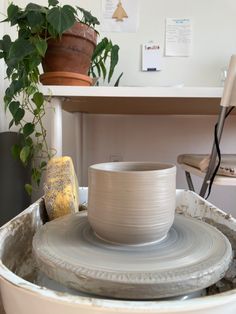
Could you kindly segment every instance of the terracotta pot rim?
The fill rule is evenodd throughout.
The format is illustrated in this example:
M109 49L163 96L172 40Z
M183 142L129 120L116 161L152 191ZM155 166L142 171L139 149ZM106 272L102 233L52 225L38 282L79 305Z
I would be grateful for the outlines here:
M163 174L172 173L176 173L176 165L172 163L162 162L147 162L143 161L139 162L131 162L127 161L129 162L115 162L117 163L112 162L102 163L91 165L89 167L89 171L97 171L103 173L116 173L120 174L124 173L131 174L148 175L152 174L156 175L158 173L160 174L165 173Z
M48 77L52 78L53 77L58 77L75 78L82 79L87 81L91 81L92 83L93 79L92 78L86 75L75 72L61 71L54 71L50 72L46 72L40 75L41 78Z
M69 86L69 85L66 81L67 79L75 81L73 82L78 82L78 83L70 84L73 86L89 86L93 85L93 79L90 77L86 75L74 72L60 71L56 71L54 72L46 72L40 75L40 82L44 85L65 85ZM64 84L58 84L57 81L58 79L65 80ZM83 81L87 83L86 85L80 84L79 83L79 82ZM52 80L56 80L55 84L52 84Z

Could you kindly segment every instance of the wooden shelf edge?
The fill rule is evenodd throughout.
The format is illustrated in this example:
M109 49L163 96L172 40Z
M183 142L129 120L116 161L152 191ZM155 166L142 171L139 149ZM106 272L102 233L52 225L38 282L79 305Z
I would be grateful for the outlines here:
M218 114L221 95L223 90L222 88L214 87L185 87L181 88L163 87L81 87L59 86L44 86L42 90L45 96L50 96L60 98L62 102L62 106L65 111L72 112L78 112L100 114L152 114L175 115L211 115Z

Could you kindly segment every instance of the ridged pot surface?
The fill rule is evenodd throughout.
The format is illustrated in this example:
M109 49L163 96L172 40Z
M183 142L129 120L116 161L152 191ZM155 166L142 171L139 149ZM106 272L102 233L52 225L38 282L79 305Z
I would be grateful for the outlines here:
M48 42L48 48L42 63L43 68L44 72L53 72L58 71L73 72L82 74L87 75L91 60L92 55L96 45L97 38L97 34L94 29L82 23L78 22L72 27L63 34L60 40L50 39Z
M110 242L125 244L143 244L162 240L167 234L174 221L175 205L176 177L176 167L171 164L137 162L117 162L92 165L89 170L88 218L90 225L98 236L103 239Z

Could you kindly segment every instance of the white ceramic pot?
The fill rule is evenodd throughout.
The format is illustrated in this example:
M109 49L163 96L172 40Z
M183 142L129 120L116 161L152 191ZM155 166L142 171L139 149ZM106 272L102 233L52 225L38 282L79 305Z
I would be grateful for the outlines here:
M88 216L89 222L96 234L101 238L109 242L125 244L143 244L162 240L167 234L174 220L175 206L176 172L176 167L171 164L142 162L115 162L113 163L107 163L97 164L89 167L89 185L88 208Z

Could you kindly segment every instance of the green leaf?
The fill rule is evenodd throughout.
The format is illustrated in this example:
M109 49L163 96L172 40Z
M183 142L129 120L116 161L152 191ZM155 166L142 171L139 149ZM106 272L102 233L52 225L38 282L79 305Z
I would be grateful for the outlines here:
M42 93L38 92L36 92L33 96L33 101L36 105L39 110L42 106L44 102L44 97Z
M25 10L26 12L29 11L42 11L42 6L39 5L34 3L30 3L26 6Z
M120 80L123 75L123 71L119 76L117 80L114 85L116 87L120 86L119 85Z
M98 43L94 51L92 56L92 60L96 59L97 57L103 53L106 48L108 44L108 40L107 38L103 38L101 42Z
M27 137L34 132L35 128L34 124L30 123L26 123L23 128L23 133L25 137Z
M5 93L4 100L6 108L8 107L12 100L14 96L14 92L13 87L12 89L10 85L6 90Z
M47 162L43 161L42 161L40 165L40 167L41 169L46 167L47 166Z
M23 82L22 80L12 80L11 84L10 84L9 88L11 91L12 95L15 95L20 92L20 90L24 87Z
M14 70L14 65L10 65L7 67L6 74L7 72L7 77L10 78Z
M27 56L34 52L35 49L33 45L27 40L23 38L20 38L13 42L9 51L9 55L8 60L9 58L9 64L15 64L21 61L22 60Z
M30 195L31 196L32 195L32 191L33 189L31 184L25 184L25 189L29 196Z
M88 25L91 26L99 25L100 23L96 17L91 14L92 13L82 8L77 6L77 8L83 15L83 22Z
M97 77L96 73L95 73L93 68L91 68L89 73L90 77L92 75L93 78L96 78Z
M25 146L21 149L20 154L20 160L21 160L23 164L27 164L27 162L30 156L31 150L29 146Z
M10 36L8 35L4 35L1 41L0 42L0 48L3 52L4 55L4 59L7 60L9 53L10 48L12 43L11 40Z
M30 36L31 38L31 32L29 28L20 28L18 32L18 36L19 38L23 38L28 39Z
M13 157L16 159L18 159L19 158L21 149L19 145L18 144L14 144L11 148L11 152Z
M17 22L17 18L19 14L20 10L18 6L17 6L12 3L8 6L7 11L7 20L10 21L12 26L16 24Z
M111 41L109 41L105 50L104 57L104 63L106 61L107 57L108 57L110 52L111 52L113 45Z
M22 119L24 117L25 111L24 109L20 108L20 103L17 101L12 101L9 105L9 109L13 117L14 121L16 125L19 124L19 123Z
M69 5L64 5L64 9L65 7L66 9L71 11L76 17L77 13L77 12L75 8Z
M42 136L42 133L38 132L36 132L35 135L36 138Z
M11 127L12 127L14 123L14 119L12 119L9 124L8 128L11 129Z
M33 141L31 137L27 137L25 140L25 145L29 146L30 147L33 145Z
M39 109L35 109L33 112L35 116L38 116L39 115L41 110Z
M111 52L111 56L110 67L108 78L108 83L109 83L114 72L114 69L118 62L119 56L118 58L119 47L118 45L114 45L112 48Z
M44 24L44 18L41 12L37 11L29 11L27 14L27 19L29 26L33 29L37 30L37 28Z
M44 57L47 50L47 41L42 39L38 38L34 43L38 52L40 55L40 56Z
M59 2L56 0L49 0L48 3L49 6L56 6Z
M71 27L73 26L76 21L75 15L74 14L72 10L67 7L69 6L65 6L61 7L54 7L48 11L47 20L50 25L56 30L59 36L65 31Z
M36 168L32 168L32 178L37 184L39 186L41 178L42 173L40 172L42 171L38 171L40 170Z
M12 101L9 105L9 110L11 113L13 117L14 118L18 109L19 109L20 103L19 101Z
M8 6L7 11L7 15L9 20L11 20L12 16L13 18L19 10L19 7L15 5L12 3Z
M102 76L101 75L101 71L100 67L96 62L95 66L97 70L98 74L98 77Z
M18 125L23 118L25 114L25 110L21 108L18 108L18 109L15 114L14 118L16 126L17 125Z
M36 89L35 86L31 85L27 87L26 90L27 95L31 95L35 93Z
M31 72L29 76L30 76L30 80L35 83L38 83L39 79L39 73L38 66L41 62L41 58L39 56L35 56L35 59L33 61L31 60L30 59L29 68Z
M58 37L58 33L57 32L53 27L52 25L48 24L48 29L47 27L48 34L51 36L49 37L56 38Z
M103 76L103 80L105 80L107 72L104 62L100 62L100 66L102 71Z

